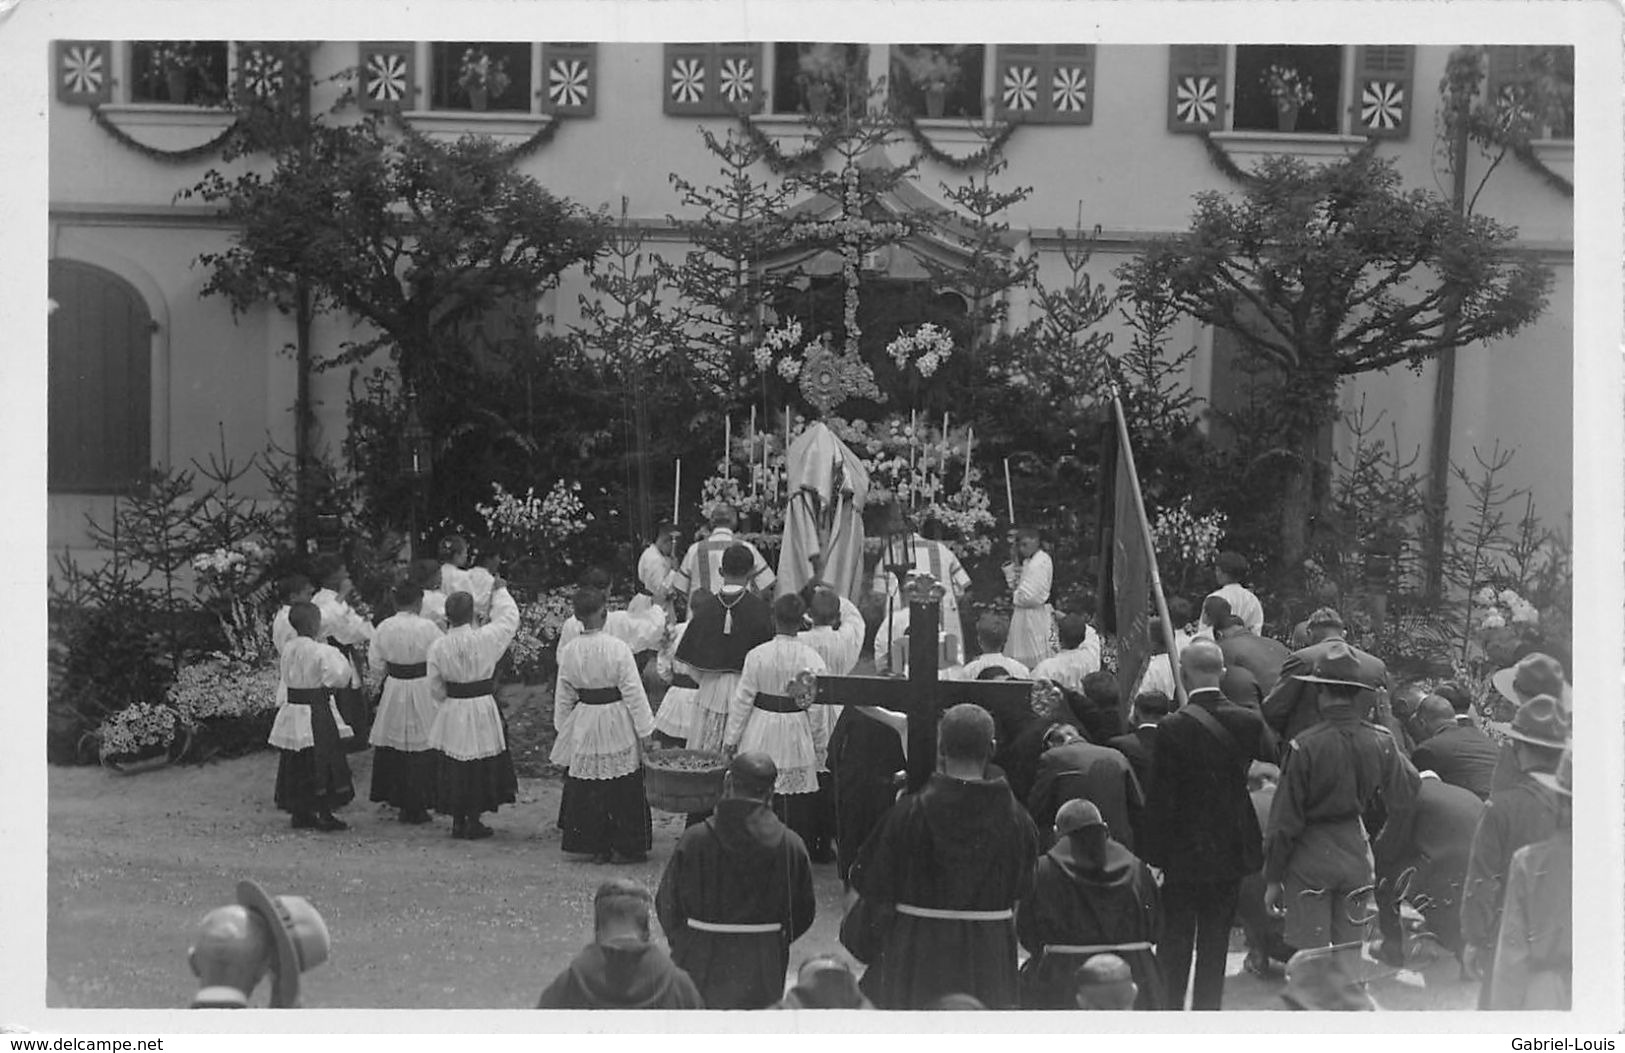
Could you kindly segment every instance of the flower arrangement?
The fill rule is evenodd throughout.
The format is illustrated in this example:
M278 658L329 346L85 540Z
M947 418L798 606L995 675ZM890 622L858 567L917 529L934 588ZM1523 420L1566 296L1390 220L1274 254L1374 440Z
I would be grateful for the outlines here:
M492 483L493 500L492 504L475 504L475 510L482 518L492 539L510 544L524 551L534 551L563 542L584 532L595 517L585 509L579 495L582 485L559 479L545 496L538 497L532 487L522 496L511 494L499 483Z
M194 557L191 563L203 583L222 594L229 595L241 594L255 586L274 555L271 548L252 539L246 539L220 547Z
M519 606L520 622L508 652L515 674L526 681L545 678L551 671L548 655L556 646L563 624L573 613L573 589L561 589L544 592L533 601Z
M277 706L276 695L279 678L277 669L268 665L254 665L223 654L218 654L182 669L167 693L168 704L186 726L194 726L210 720L250 718L274 712Z
M1315 95L1306 78L1294 67L1289 65L1271 64L1264 71L1260 79L1273 99L1278 110L1298 109L1308 105L1314 101Z
M794 383L800 375L802 362L797 353L802 339L802 328L799 321L792 320L788 324L775 327L766 333L753 351L754 362L759 372L764 373L774 369L786 382Z
M912 82L923 89L945 89L960 76L961 69L958 56L963 45L952 45L941 48L935 48L922 46L903 52L900 59Z
M995 523L990 495L980 483L981 474L973 465L964 465L965 440L962 433L946 435L898 416L876 424L836 419L828 421L835 433L856 453L869 473L868 503L878 505L895 500L910 509L922 527L934 523L942 527L946 543L958 556L985 555L993 547L989 534ZM879 537L866 539L866 547L878 552Z
M188 71L197 64L200 55L194 41L160 41L152 44L148 53L148 64L150 73L155 76L164 77L171 73L180 73Z
M906 370L911 363L922 377L930 378L941 364L954 350L953 338L947 331L931 323L924 323L911 333L901 333L887 345L886 352L900 371Z
M468 94L483 90L493 97L503 95L510 83L506 60L501 58L493 58L482 48L469 48L464 51L460 61L458 84Z
M182 722L180 716L172 706L138 701L114 713L101 724L97 734L100 745L100 757L103 762L127 760L165 751L176 741Z
M1159 509L1152 526L1152 540L1156 554L1163 567L1178 571L1167 575L1181 592L1189 586L1191 577L1198 569L1211 566L1223 542L1227 521L1222 512L1214 511L1198 516L1191 509L1190 498L1186 495L1176 507Z
M848 56L843 46L835 43L821 42L805 46L798 56L798 67L801 75L806 80L827 82L837 80L844 76L849 68Z

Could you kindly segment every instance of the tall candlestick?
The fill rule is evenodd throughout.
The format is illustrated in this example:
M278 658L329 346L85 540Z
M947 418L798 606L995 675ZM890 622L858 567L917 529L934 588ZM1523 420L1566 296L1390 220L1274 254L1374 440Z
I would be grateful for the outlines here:
M909 443L910 497L910 506L913 507L916 503L918 490L917 486L916 463L916 441L918 430L918 415L917 410L911 410L911 421L908 439Z
M1009 465L1009 459L1005 458L1003 462L1007 496L1007 508L1010 524L1014 527L1015 521L1013 498L1013 493Z
M725 418L725 435L723 464L725 477L731 477L731 414Z
M969 426L967 432L967 438L965 458L964 474L962 480L962 491L968 488L971 471L971 466L972 448L974 432L974 426Z
M674 526L679 522L681 482L681 459L677 458L675 463L673 509L672 522Z

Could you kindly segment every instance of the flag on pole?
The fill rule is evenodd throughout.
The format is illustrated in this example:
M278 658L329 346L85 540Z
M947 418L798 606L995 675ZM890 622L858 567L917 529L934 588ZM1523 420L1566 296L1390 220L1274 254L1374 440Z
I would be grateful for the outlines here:
M1121 439L1115 421L1107 425L1101 508L1102 528L1102 594L1100 607L1105 627L1117 635L1119 696L1126 709L1151 657L1149 643L1151 555L1146 548L1135 501L1133 475L1128 463L1129 451Z

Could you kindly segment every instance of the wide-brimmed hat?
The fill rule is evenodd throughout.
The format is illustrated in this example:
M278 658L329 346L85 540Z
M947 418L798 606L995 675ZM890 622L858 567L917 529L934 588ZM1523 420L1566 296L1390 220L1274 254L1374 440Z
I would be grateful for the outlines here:
M1506 737L1534 745L1552 748L1561 748L1570 744L1571 722L1567 708L1551 695L1538 695L1523 702L1510 724L1493 724L1489 725Z
M304 897L294 896L270 897L255 881L243 880L237 886L237 902L263 916L272 935L275 954L271 1007L294 1007L298 1005L300 974L325 962L330 953L330 936L322 917Z
M1525 656L1513 666L1497 671L1491 678L1492 685L1504 697L1520 705L1534 697L1544 695L1559 699L1565 706L1572 705L1572 690L1566 680L1564 667L1556 658L1537 652Z
M1061 836L1092 827L1102 827L1107 826L1096 804L1085 799L1075 798L1064 803L1057 813L1055 821L1056 836Z
M1551 773L1541 772L1529 772L1530 777L1539 784L1563 796L1572 798L1573 792L1572 749L1564 751L1555 772Z
M1357 1011L1371 1011L1377 1007L1360 982L1350 974L1341 956L1335 953L1336 948L1316 948L1298 951L1288 962L1286 968L1287 985L1281 996L1291 1008L1300 1010Z
M1332 643L1316 661L1310 675L1299 675L1295 678L1303 681L1322 684L1341 685L1368 689L1372 686L1360 678L1362 672L1360 659L1348 644L1338 641Z

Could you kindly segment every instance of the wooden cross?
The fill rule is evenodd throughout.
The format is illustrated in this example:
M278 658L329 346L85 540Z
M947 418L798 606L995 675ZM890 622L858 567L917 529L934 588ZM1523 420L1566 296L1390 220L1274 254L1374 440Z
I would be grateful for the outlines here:
M986 681L942 681L938 679L938 623L944 586L927 573L915 572L904 583L903 594L910 604L908 678L802 674L791 686L791 693L808 705L871 706L903 711L908 716L907 785L910 793L925 785L935 768L937 723L943 709L967 701L986 708L1000 725L1011 726L1035 711L1047 712L1059 699L1059 689L1047 683L1022 680Z

